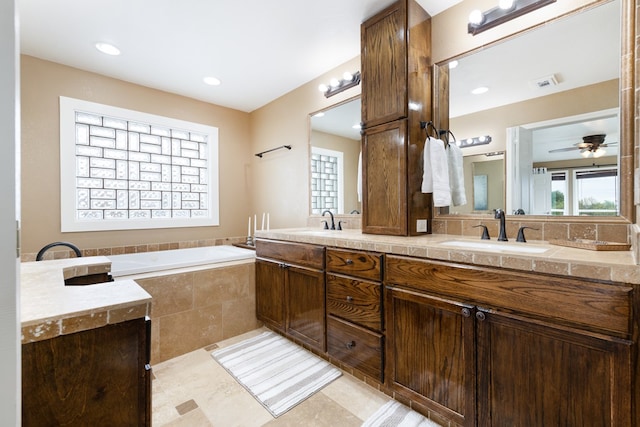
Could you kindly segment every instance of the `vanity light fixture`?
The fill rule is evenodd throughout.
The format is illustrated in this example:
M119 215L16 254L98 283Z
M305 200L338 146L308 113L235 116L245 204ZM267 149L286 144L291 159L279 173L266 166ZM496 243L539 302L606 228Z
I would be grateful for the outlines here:
M499 5L484 12L477 10L472 11L469 16L468 33L475 35L520 16L555 2L557 0L500 0Z
M113 56L117 56L121 53L119 49L114 45L106 42L96 42L95 45L96 49L105 54Z
M489 144L492 140L491 136L487 135L465 139L456 142L457 146L461 148L483 145Z
M344 72L343 79L339 80L335 78L331 79L329 85L322 84L318 86L319 91L323 92L327 98L359 84L361 80L361 75L360 70L354 73Z

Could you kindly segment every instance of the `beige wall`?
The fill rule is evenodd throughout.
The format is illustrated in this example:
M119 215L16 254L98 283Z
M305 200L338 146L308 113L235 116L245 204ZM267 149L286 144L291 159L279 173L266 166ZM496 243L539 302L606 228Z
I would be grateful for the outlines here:
M331 77L340 77L344 71L354 72L360 70L360 58L356 57L352 60L288 93L265 106L251 113L251 137L253 153L283 145L293 145L291 150L280 150L267 154L262 158L252 156L250 169L252 186L254 190L252 207L255 212L270 212L270 228L306 227L309 210L309 114L321 110L360 94L360 85L326 99L317 88L320 83L327 83Z
M21 56L22 159L22 253L36 252L45 244L60 240L71 241L83 249L181 241L202 240L245 235L252 197L249 181L250 151L249 114L72 68L27 56ZM147 230L65 233L60 233L59 124L58 96L64 96L219 127L220 226Z
M582 7L587 7L603 0L564 0L556 2L529 13L474 36L468 34L467 27L469 13L475 9L486 11L496 6L496 0L465 0L433 17L432 28L433 63L438 63L484 46L490 43L513 35L531 27L542 24L551 19L566 14Z

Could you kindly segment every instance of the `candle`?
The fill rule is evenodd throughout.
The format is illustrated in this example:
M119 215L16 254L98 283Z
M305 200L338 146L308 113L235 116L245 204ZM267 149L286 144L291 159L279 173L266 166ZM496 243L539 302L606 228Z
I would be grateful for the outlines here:
M251 236L251 218L249 215L248 222L248 227L247 236Z
M270 226L269 223L270 217L268 212L267 215L267 231L270 230Z
M264 211L262 217L261 230L265 230L265 214Z
M255 234L255 233L257 229L257 215L254 214L254 236Z

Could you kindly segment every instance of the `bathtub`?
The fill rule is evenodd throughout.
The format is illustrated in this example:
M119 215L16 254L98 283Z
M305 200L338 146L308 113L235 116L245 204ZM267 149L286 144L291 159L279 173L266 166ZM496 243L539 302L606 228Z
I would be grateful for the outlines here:
M223 264L235 261L250 260L255 259L255 251L234 246L226 245L213 246L172 250L127 254L107 256L111 262L111 274L114 279L122 278L126 276L134 276L143 277L149 275L173 274L178 270L189 270L209 268L214 264Z

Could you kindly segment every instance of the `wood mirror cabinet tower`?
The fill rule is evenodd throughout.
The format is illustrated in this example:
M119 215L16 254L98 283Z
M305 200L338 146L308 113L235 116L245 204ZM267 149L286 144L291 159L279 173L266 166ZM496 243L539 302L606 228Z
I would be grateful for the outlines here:
M422 154L426 133L420 126L420 122L431 120L432 109L431 100L432 75L431 66L431 17L413 0L401 0L362 23L361 30L362 115L362 229L363 233L404 236L431 233L432 203L431 194L421 193L422 173Z

